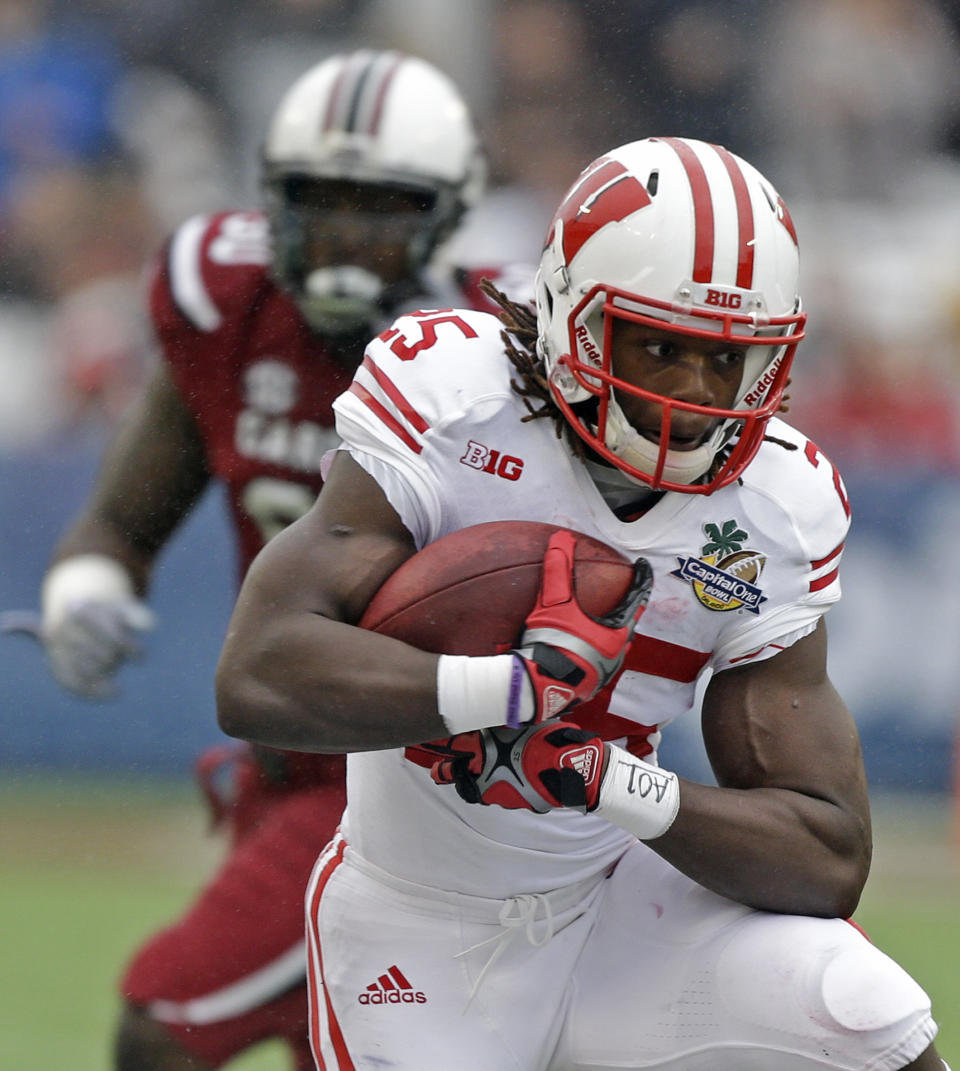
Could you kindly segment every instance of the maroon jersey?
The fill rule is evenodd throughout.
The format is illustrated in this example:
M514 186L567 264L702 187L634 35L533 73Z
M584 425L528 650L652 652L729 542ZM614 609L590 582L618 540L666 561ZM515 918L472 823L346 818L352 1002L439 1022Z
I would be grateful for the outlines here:
M309 509L321 486L320 459L336 442L332 401L350 385L355 368L337 360L326 341L308 328L291 299L269 278L269 226L261 212L229 212L189 219L174 234L157 266L149 299L153 327L175 385L199 427L205 446L209 470L227 489L239 547L241 576L267 540ZM491 309L477 286L480 275L501 273L473 270L453 283L424 292L417 305L428 308L451 305ZM519 268L512 276L515 290L529 284Z
M336 442L332 402L352 381L355 366L339 362L326 341L308 328L292 300L270 279L268 224L262 212L230 212L190 218L174 234L157 263L149 298L154 331L173 382L201 431L209 472L226 486L237 538L241 578L266 541L309 509L321 488L321 458ZM491 275L518 297L531 296L532 273L521 265L505 271L473 269L442 285L434 282L413 307L435 308L454 305L493 309L478 287L480 276ZM329 778L329 758L287 754L281 766L272 771L271 750L257 748L264 770L289 784Z

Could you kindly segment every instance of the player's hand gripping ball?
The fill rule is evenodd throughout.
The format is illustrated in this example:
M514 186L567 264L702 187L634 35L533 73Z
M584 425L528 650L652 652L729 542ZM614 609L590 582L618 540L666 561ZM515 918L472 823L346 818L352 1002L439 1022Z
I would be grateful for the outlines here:
M522 521L494 521L464 528L435 540L402 564L377 591L360 621L360 626L401 640L426 651L440 654L485 655L505 653L519 646L530 616L536 610L548 545L556 533L568 533L568 567L572 576L571 596L585 614L598 619L611 612L633 592L638 567L619 552L593 537L546 523Z
M567 530L560 530L551 536L544 558L541 581L535 606L526 619L519 646L514 652L524 669L532 689L534 714L523 719L537 723L551 718L575 705L589 700L614 679L622 665L639 619L647 604L652 586L652 572L646 560L640 557L634 564L631 582L619 603L600 617L586 613L580 604L574 585L576 570L576 534ZM506 724L515 727L519 724L518 712L512 704Z
M454 784L460 797L469 803L500 806L509 809L528 809L541 814L559 807L572 807L585 811L593 810L597 805L602 777L605 751L603 741L595 735L563 720L520 729L495 728L460 734L447 740L449 755L434 762L431 771L432 779L439 785Z

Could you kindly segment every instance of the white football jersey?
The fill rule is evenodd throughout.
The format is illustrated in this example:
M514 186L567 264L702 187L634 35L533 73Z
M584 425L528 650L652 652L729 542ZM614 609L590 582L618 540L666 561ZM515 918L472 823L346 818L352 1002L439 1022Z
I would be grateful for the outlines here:
M486 313L450 309L407 314L371 343L351 387L335 403L338 433L356 461L376 479L420 547L462 527L494 520L530 520L565 526L599 539L631 558L646 557L654 572L653 591L606 712L592 715L585 726L653 761L661 727L693 708L697 681L703 673L771 656L813 630L821 615L839 598L838 566L849 523L849 508L840 475L816 446L783 421L771 420L767 439L741 480L708 496L667 492L638 520L621 521L548 419L522 420L528 409L510 384L518 375L505 354L499 319ZM437 787L426 771L395 750L349 755L345 839L368 861L409 881L495 898L556 888L585 878L613 863L632 838L603 820L570 810L541 814L464 804L453 787Z

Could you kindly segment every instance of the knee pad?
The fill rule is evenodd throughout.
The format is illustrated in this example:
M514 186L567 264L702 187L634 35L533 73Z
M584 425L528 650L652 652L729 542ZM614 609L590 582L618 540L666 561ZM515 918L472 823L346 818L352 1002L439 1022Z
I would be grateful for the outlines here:
M930 1016L930 1001L923 989L899 966L846 921L760 913L732 930L717 963L718 986L727 1010L740 1022L780 1032L806 1034L812 1022L837 1039L860 1037L859 1045L871 1037L880 1045L888 1033L894 1037Z
M909 1018L929 1012L931 1003L925 992L899 965L863 939L845 947L826 965L821 978L821 996L825 1010L836 1024L846 1030L858 1032L882 1030Z

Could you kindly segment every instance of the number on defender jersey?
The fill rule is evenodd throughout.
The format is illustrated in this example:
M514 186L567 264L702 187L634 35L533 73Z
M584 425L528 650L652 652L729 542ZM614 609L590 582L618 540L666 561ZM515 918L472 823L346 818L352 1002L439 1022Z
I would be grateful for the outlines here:
M438 325L447 323L455 325L467 339L477 338L477 333L468 323L449 309L410 313L406 318L415 320L420 327L421 336L416 342L404 336L396 326L385 331L378 336L384 343L390 343L390 349L401 360L411 360L424 350L431 348L438 341L437 330Z
M256 525L265 543L302 516L311 508L316 496L312 489L302 484L268 477L261 477L251 481L244 487L242 503L244 509Z

